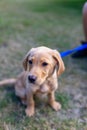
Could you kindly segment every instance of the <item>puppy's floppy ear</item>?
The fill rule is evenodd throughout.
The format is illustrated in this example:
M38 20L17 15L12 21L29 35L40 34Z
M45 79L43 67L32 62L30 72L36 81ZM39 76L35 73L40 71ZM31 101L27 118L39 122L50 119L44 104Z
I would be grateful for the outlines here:
M58 76L62 74L65 69L65 67L62 59L59 52L55 50L54 49L52 55L55 60L56 60L56 64L58 65Z
M26 72L27 68L28 57L30 53L31 52L28 52L24 58L23 61L23 66Z
M32 48L26 55L23 60L23 66L26 72L27 68L27 64L29 56L34 52L35 48Z

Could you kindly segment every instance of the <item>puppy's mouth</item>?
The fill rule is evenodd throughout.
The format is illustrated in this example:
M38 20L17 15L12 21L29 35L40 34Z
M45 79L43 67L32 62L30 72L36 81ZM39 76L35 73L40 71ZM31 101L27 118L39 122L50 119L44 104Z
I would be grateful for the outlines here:
M45 82L46 78L45 76L42 80L42 78L38 78L38 76L32 75L29 74L28 77L28 82L32 84L38 86L40 86Z
M37 81L29 81L29 83L33 85L40 86L44 83L43 82Z

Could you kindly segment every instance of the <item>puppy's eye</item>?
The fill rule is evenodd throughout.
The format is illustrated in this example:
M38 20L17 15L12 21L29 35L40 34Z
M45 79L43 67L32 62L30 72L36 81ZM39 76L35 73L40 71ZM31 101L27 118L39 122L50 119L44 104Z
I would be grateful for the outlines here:
M33 61L32 63L32 60L29 60L29 64L32 65Z
M43 66L47 66L49 64L47 62L43 62L42 65Z

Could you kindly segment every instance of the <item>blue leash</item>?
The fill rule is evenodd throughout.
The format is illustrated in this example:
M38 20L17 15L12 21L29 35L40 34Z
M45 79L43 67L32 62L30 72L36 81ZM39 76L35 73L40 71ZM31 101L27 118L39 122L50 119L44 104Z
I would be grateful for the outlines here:
M82 50L87 49L87 44L83 44L73 49L66 51L60 53L61 57L64 57L73 53L77 51L81 51Z

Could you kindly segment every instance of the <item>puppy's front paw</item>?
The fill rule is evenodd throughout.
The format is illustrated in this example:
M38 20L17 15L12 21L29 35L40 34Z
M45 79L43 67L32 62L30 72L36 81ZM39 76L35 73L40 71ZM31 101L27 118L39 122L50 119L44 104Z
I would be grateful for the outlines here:
M61 109L61 104L55 101L51 104L51 105L54 110L57 111Z
M32 116L33 116L35 112L33 107L29 107L27 108L26 108L25 112L27 116L31 117Z

